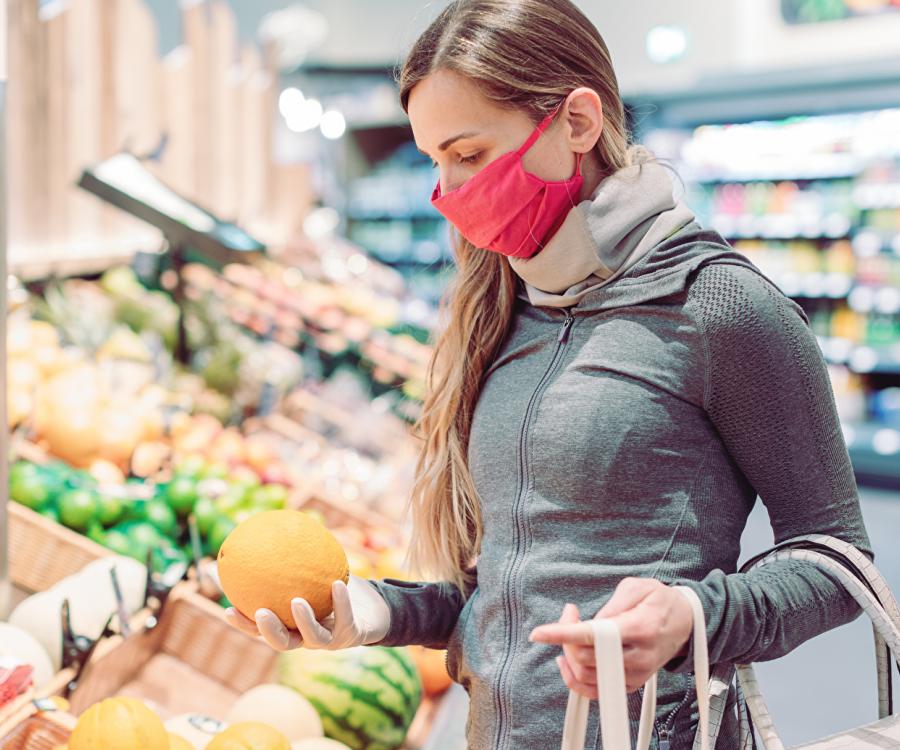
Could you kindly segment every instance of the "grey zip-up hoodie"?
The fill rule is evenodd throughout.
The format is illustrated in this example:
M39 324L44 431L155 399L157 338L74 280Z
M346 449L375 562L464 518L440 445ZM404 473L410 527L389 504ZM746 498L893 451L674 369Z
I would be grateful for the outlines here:
M558 648L527 641L532 627L559 619L565 602L575 602L584 618L595 615L626 575L690 585L701 597L707 621L711 663L776 659L813 636L855 619L860 609L829 575L801 561L783 561L746 574L735 573L742 531L758 494L768 509L776 540L816 532L841 538L872 554L825 364L803 309L784 295L746 257L731 249L720 235L691 222L655 246L615 282L588 292L571 308L536 306L522 294L507 338L486 376L474 416L468 456L483 512L484 535L474 592L462 592L447 583L375 582L391 607L392 623L385 645L418 644L448 649L450 674L470 692L471 704L467 734L470 750L547 750L560 746L567 691L554 661ZM690 749L698 720L690 654L661 670L654 748ZM737 726L729 711L723 723L717 748L737 748ZM589 725L589 748L601 747L594 702ZM628 696L636 732L640 696Z

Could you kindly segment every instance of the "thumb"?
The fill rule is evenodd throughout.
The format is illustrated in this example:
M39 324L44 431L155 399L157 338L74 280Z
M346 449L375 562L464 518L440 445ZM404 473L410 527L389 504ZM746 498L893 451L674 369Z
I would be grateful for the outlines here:
M652 593L653 589L652 582L637 578L625 578L617 587L609 601L597 612L594 619L601 618L614 617L635 607L644 599Z
M561 623L568 624L580 622L581 618L577 605L568 602L564 607L562 614L558 622Z

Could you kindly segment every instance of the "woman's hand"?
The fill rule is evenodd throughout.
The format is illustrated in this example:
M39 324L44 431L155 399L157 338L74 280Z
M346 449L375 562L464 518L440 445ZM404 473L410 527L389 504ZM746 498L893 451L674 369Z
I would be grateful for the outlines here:
M285 651L303 647L313 649L333 650L377 643L386 637L390 626L390 610L386 602L375 587L367 580L351 575L347 585L337 580L332 587L334 613L318 623L311 607L303 598L294 598L290 605L297 630L289 630L270 609L260 609L254 614L255 620L249 619L232 607L226 610L225 617L229 624L253 636L260 635L274 650Z
M675 656L686 653L693 626L693 617L690 605L683 595L655 579L628 577L620 582L611 598L597 614L595 618L613 618L619 627L623 644L626 688L629 693L639 690L650 677ZM598 697L594 650L590 630L580 623L579 609L573 604L567 604L558 623L539 626L532 631L530 638L532 642L562 645L564 654L556 658L562 677L568 688L591 699Z

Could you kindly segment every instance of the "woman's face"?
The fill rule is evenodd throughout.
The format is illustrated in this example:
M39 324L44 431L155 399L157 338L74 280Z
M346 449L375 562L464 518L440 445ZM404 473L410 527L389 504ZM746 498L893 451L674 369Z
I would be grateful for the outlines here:
M522 111L502 108L484 96L470 80L452 71L438 70L421 81L411 90L408 102L408 112L416 144L420 151L429 156L439 169L441 193L445 194L459 187L497 157L520 148L536 126ZM523 157L523 165L527 171L543 179L553 181L566 180L573 175L575 167L575 151L587 152L595 146L600 129L588 147L591 134L576 126L561 112ZM587 91L600 102L598 96L590 89L579 89L572 93ZM577 98L569 95L570 105L574 105ZM598 125L602 128L602 114Z

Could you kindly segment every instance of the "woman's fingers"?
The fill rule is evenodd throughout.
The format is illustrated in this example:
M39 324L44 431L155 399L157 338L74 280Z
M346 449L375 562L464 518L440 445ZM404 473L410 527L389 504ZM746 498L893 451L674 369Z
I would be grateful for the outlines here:
M566 662L577 680L583 684L591 686L597 684L597 674L595 665L585 665L577 662L573 662L566 657Z
M332 633L318 623L311 607L305 599L295 597L291 602L291 607L295 622L306 646L322 648L328 646L332 639Z
M229 625L252 636L259 636L259 630L255 622L244 616L233 607L230 607L225 609L225 618Z
M333 633L341 633L348 629L352 628L354 623L354 616L349 591L347 586L340 580L334 582L332 586L333 616Z
M584 676L584 671L582 667L587 665L581 657L579 651L582 647L577 646L570 644L563 644L563 650L564 656L573 672L578 680L582 681ZM581 618L577 605L568 602L564 607L558 623L571 625L579 622Z
M645 578L627 577L620 581L609 601L599 610L595 616L597 618L614 617L635 608L645 599L663 586L658 580Z
M255 612L256 624L262 637L273 649L281 651L297 649L303 643L300 634L287 629L278 617L270 610L262 608Z
M532 642L560 645L568 644L585 646L593 644L593 637L591 627L589 623L580 622L572 624L555 623L538 626L531 633L528 639Z
M564 682L569 689L590 699L598 699L598 692L596 684L592 686L583 684L578 680L564 657L560 656L556 658L557 664Z

